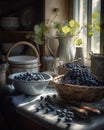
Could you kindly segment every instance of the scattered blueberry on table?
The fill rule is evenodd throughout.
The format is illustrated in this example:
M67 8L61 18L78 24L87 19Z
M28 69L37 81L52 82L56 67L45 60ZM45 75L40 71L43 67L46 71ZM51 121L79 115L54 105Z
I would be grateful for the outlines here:
M74 114L71 110L64 106L64 107L59 108L56 103L52 101L55 100L57 100L56 97L55 93L54 95L51 95L53 96L48 95L44 97L45 96L40 96L39 103L39 107L38 105L35 109L37 113L38 112L43 111L44 114L51 114L52 112L53 116L57 116L57 121L56 122L58 123L62 121L63 120L66 125L66 127L70 127L71 124L73 120L74 116Z

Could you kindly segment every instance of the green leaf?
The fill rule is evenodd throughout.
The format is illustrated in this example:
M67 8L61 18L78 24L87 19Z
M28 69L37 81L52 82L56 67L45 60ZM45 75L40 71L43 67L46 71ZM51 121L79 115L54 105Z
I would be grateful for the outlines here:
M98 31L102 30L101 29L99 25L95 25L95 29Z
M60 29L61 26L60 23L56 22L54 22L54 28L59 29Z
M92 18L95 19L98 17L98 13L96 12L95 12L92 14Z
M91 31L93 29L93 25L89 24L91 25L88 25L88 27Z
M75 22L75 27L79 28L80 26L79 22Z
M40 25L35 25L34 28L35 34L38 34L42 32L42 29Z
M42 38L36 35L35 34L34 41L34 42L40 45L42 45L44 42L43 43Z
M91 29L88 33L89 36L93 36L94 33Z

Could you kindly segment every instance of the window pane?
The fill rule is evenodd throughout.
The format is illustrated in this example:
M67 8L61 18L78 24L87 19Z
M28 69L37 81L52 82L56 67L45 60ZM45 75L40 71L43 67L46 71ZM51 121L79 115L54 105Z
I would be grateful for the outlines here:
M80 12L79 17L80 15L79 19L81 26L88 24L87 23L87 0L80 0ZM83 45L82 43L84 50L84 56L86 59L87 55L87 30L88 29L84 28L81 34L81 35L83 41Z
M79 21L81 25L81 26L87 24L88 20L89 22L91 21L91 17L92 13L97 12L100 14L101 0L74 0L74 11L73 9L74 14L72 15L74 15L74 19ZM91 37L91 40L90 38L88 39L87 33L87 29L84 29L82 33L80 35L83 41L84 55L85 58L88 58L89 52L92 51L95 53L99 53L100 49L100 32L96 32L96 34L94 31L94 36ZM98 23L100 23L100 18L99 16ZM75 8L76 7L78 8Z
M92 43L91 50L95 53L99 53L100 51L100 32L95 32L95 34L92 38ZM101 7L100 3L101 5L101 0L92 0L92 14L94 12L98 12L100 14L100 8L101 10L100 5ZM98 23L100 23L100 15L99 16L97 20L98 20Z

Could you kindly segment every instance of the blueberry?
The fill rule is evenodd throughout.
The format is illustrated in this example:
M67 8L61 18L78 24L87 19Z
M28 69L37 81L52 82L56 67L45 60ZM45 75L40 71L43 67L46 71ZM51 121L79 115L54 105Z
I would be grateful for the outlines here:
M56 98L56 94L55 95L54 93L53 98Z
M49 107L48 109L47 107L45 110L46 113L49 113L50 111Z
M49 106L48 104L48 109L49 107L50 111L54 111L55 109L55 107L54 106L50 104Z
M41 109L41 107L37 107L39 108L36 108L36 112L39 112Z
M66 113L67 111L67 109L63 109L63 112Z
M61 120L60 116L58 119L57 117L57 122L60 122Z
M70 68L69 71L66 72L63 80L62 81L63 83L67 83L81 85L86 85L90 87L91 86L104 86L104 81L103 81L97 77L96 76L92 76L88 70L87 69L83 69L84 67L83 66L81 67L80 65L76 64L71 63L73 64L66 64L66 66Z
M43 103L40 103L40 106L43 110L45 107Z
M41 95L40 100L43 100L45 98L42 96Z
M65 113L60 113L57 115L61 118L63 118L65 115Z
M67 127L70 127L71 125L71 123L69 122L67 122Z
M58 116L61 112L62 111L58 109L56 112L56 113Z
M72 120L71 116L70 118L66 117L65 120L65 122L71 122Z

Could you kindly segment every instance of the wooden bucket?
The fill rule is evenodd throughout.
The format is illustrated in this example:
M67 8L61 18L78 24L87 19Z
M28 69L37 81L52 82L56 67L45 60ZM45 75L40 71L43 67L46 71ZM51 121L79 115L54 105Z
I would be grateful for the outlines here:
M104 55L93 53L92 52L90 53L91 59L91 74L94 75L95 75L100 78L104 80Z
M40 68L40 59L37 49L36 50L35 46L28 42L24 41L19 41L21 42L18 42L12 45L8 50L6 58L7 58L7 62L9 63L9 67L8 74L10 74L18 72L26 72L28 71L31 72L29 71L34 72L38 72ZM13 56L9 57L9 56L11 52L16 46L21 45L23 44L28 45L30 47L31 47L35 54L35 56L21 55L17 56Z

